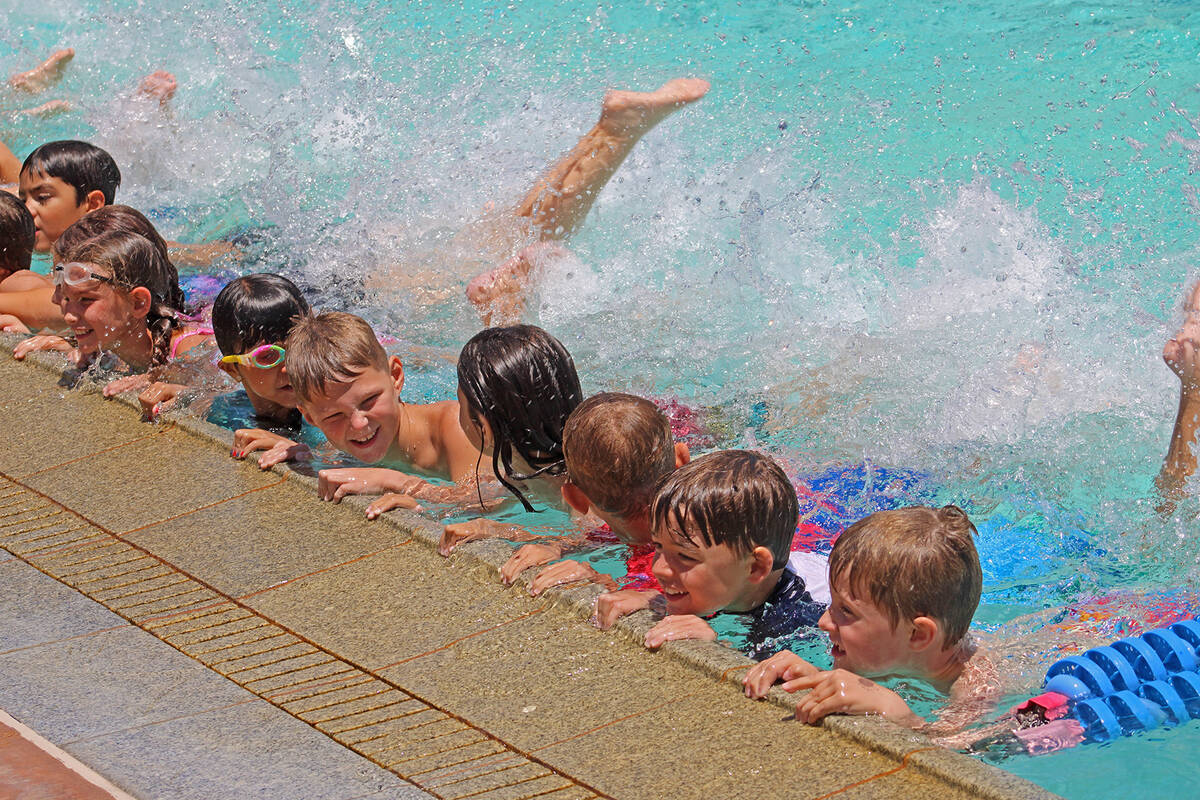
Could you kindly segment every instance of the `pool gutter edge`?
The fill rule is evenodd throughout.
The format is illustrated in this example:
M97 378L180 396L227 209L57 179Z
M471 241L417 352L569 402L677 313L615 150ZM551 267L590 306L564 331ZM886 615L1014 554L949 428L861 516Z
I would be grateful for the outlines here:
M826 716L821 725L835 735L850 740L897 761L901 767L914 768L982 798L1011 800L1058 797L1028 780L939 745L926 736L877 717ZM741 674L755 662L735 650L713 642L677 641L662 646L661 652L741 694ZM513 552L508 544L494 540L461 544L450 558L486 580L498 581L500 568ZM549 588L541 597L587 625L592 615L595 597L604 590L595 584ZM170 424L210 446L215 444L228 452L233 444L233 433L192 415L186 408L168 412L159 424ZM442 527L413 511L397 510L368 524L386 524L436 550ZM639 647L655 619L647 610L620 619L612 629ZM61 378L67 376L63 357L59 353L33 353L24 361ZM317 479L281 464L270 469L281 478L300 482L315 494ZM797 698L775 686L764 700L792 713ZM141 416L142 410L133 391L111 398ZM73 388L89 393L99 393L104 384L87 376ZM355 496L342 501L363 510L372 499ZM0 342L10 345L20 340L12 334L0 337ZM527 589L530 579L522 575L516 583Z

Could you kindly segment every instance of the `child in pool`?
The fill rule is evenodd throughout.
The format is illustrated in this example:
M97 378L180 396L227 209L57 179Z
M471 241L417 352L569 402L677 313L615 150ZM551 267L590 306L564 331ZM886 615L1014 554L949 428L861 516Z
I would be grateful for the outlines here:
M7 193L0 193L0 293L23 291L28 285L40 286L45 279L29 271L34 247L35 229L33 218L24 204L16 197Z
M283 343L296 320L310 314L310 307L297 286L279 274L259 273L233 279L220 290L212 306L211 327L220 355L216 367L242 386L254 412L254 416L265 428L242 428L235 431L232 456L240 459L255 451L265 450L257 463L262 470L282 462L307 460L310 456L309 447L268 428L299 431L302 420L286 371ZM168 407L190 386L158 381L141 393L139 398L150 419Z
M529 587L534 596L554 585L583 580L597 581L613 589L597 603L598 626L608 628L617 615L648 606L659 585L648 573L653 550L648 508L660 481L691 458L686 444L675 442L669 419L653 402L625 393L600 393L585 400L568 416L563 433L563 451L567 474L561 492L566 505L580 514L601 519L607 527L600 530L522 546L501 569L501 580L510 584L522 571L559 558L569 549L578 549L588 543L611 544L613 537L628 548L626 581L619 589L612 579L598 573L590 565L574 560L564 560L540 570Z
M79 141L57 141L42 145L32 152L21 167L19 175L19 197L26 205L34 221L35 234L34 251L48 253L60 235L86 214L113 202L121 177L116 164L108 153L88 143ZM62 315L54 298L54 284L45 277L31 272L22 276L21 286L0 293L0 314L13 315L32 330L45 327L64 328Z
M214 336L222 356L218 366L243 387L257 418L269 426L298 428L301 422L296 395L288 378L283 345L296 321L312 314L309 305L296 285L282 275L262 273L249 275L230 281L215 298L212 313ZM305 460L310 456L307 446L261 427L235 430L232 455L239 459L257 450L265 450L258 462L260 468L267 469L280 462Z
M145 236L121 230L110 230L95 236L80 237L68 230L55 244L54 296L74 337L74 343L58 336L42 335L21 342L13 352L17 360L36 350L57 350L66 352L73 364L81 368L91 365L104 351L113 353L130 372L143 373L208 340L201 327L184 322L180 305L182 295L172 266Z
M1169 511L1179 496L1187 479L1195 472L1197 464L1196 446L1197 434L1200 429L1200 281L1189 291L1185 307L1186 317L1183 326L1165 345L1163 351L1164 361L1180 380L1180 395L1177 415L1167 454L1157 481L1157 486L1164 499L1163 510Z
M782 651L752 668L743 679L747 696L761 699L778 679L786 691L811 690L797 703L796 718L812 724L829 714L880 714L904 726L936 732L956 730L995 703L999 680L994 664L967 632L981 595L982 573L974 542L975 528L960 508L948 506L938 509L915 507L877 512L851 525L836 541L828 561L833 601L818 623L832 641L833 670L821 671L789 651ZM870 679L893 676L917 678L948 694L951 702L934 725L913 713L899 695Z
M716 640L716 633L703 618L722 612L744 615L748 624L750 646L794 632L800 626L815 626L825 607L807 592L805 579L788 567L790 548L798 516L798 499L784 471L770 457L749 451L731 450L711 453L682 466L664 481L650 508L650 522L656 555L652 570L661 587L668 615L646 633L645 646L654 649L674 639Z
M567 477L563 451L563 431L568 417L582 400L582 389L573 361L559 340L537 326L515 325L485 329L469 340L460 353L457 370L460 423L471 443L490 459L492 470L500 482L529 511L535 510L525 493L533 492L541 501L557 505L562 502L562 488ZM446 526L438 550L446 556L461 542L489 538L524 540L535 538L519 527L482 518Z
M319 474L319 497L337 503L348 494L384 494L367 508L368 519L396 507L417 508L415 498L464 499L477 492L478 470L480 452L459 424L460 404L452 400L418 406L401 402L399 395L404 383L403 365L398 357L388 357L366 320L341 312L329 312L297 319L286 339L287 377L304 419L319 428L329 441L353 457L365 463L399 462L426 473L446 476L458 483L460 491L454 494L431 486L422 478L390 468L351 468L322 470Z

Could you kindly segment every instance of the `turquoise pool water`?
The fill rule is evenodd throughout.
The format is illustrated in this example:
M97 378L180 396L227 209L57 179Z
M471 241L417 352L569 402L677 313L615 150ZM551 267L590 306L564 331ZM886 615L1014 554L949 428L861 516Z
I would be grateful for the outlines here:
M4 119L2 137L21 155L45 139L81 135L110 148L126 174L119 198L148 211L173 239L241 236L247 269L282 271L310 286L316 303L361 312L418 354L408 389L414 398L447 396L454 384L450 359L478 325L454 289L443 296L397 288L398 276L424 264L489 201L507 202L592 122L604 86L650 87L678 73L704 75L715 85L708 98L648 135L599 199L584 230L573 239L573 279L550 278L528 316L559 335L575 355L587 390L630 388L716 409L723 445L755 443L785 454L804 470L866 459L929 474L936 500L960 503L979 521L986 582L980 626L1121 587L1195 585L1197 501L1161 518L1151 491L1173 417L1177 384L1158 357L1198 255L1200 140L1200 9L1190 3L972 2L941 8L878 2L690 2L447 4L192 2L171 13L129 1L84 10L76 1L0 2L10 23L0 35L1 68L24 68L58 45L79 51L57 91L78 110L45 122ZM1070 797L1164 793L1189 775L1200 733L1192 726L1039 759L1009 759L1002 765ZM160 67L177 73L181 86L169 116L130 97L138 76Z

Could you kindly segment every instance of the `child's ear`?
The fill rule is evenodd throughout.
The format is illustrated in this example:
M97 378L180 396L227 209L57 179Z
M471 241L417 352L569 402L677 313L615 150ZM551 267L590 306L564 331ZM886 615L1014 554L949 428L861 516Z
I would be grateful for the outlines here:
M315 423L310 416L305 408L301 404L298 408L304 421L311 426L317 427Z
M936 645L940 639L940 624L935 620L927 616L918 616L912 620L912 631L909 644L911 651L919 652Z
M674 445L675 455L675 467L677 469L689 463L691 459L689 447L684 443L678 442Z
M401 359L397 356L391 356L388 361L389 371L394 383L397 393L401 393L404 382L404 371Z
M562 496L567 504L573 509L581 514L585 514L589 513L591 506L589 498L574 484L568 480L563 485L561 489Z
M87 206L84 213L88 213L96 210L106 205L106 201L102 190L93 190L86 195L83 205Z
M757 546L751 553L750 577L751 581L756 582L763 580L774 571L774 557L772 553L768 548L761 546Z
M141 286L137 286L129 291L129 296L131 303L133 313L139 317L145 317L149 314L153 301L153 295L147 287Z

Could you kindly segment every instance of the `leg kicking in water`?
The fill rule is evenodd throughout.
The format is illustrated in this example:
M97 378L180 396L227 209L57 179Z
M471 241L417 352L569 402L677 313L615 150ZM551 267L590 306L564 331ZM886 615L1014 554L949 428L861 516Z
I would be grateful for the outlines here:
M695 77L671 80L653 92L611 91L604 97L600 119L569 153L559 160L538 180L512 212L537 240L498 267L474 278L467 287L467 295L486 325L500 325L516 322L523 310L531 273L538 267L565 254L566 250L559 243L579 228L602 188L613 175L642 136L675 111L702 98L711 85L706 81Z

